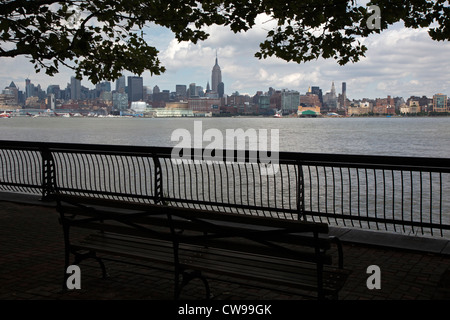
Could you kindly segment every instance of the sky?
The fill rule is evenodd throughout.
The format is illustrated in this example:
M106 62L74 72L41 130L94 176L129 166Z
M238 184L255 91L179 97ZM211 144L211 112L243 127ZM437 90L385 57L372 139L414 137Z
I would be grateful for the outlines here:
M363 40L368 49L366 56L358 62L341 66L333 59L326 60L322 59L299 64L272 57L260 60L254 56L272 23L266 16L258 16L256 26L247 32L236 34L226 27L212 26L205 28L211 36L206 40L195 44L188 42L177 42L170 30L156 26L145 27L146 40L160 51L159 57L166 70L164 74L152 77L149 72L143 74L144 85L152 88L156 85L162 90L175 91L175 85L193 83L206 89L207 82L211 83L211 72L217 54L222 73L222 79L225 85L225 93L229 95L237 91L241 94L253 95L258 91L266 92L269 88L295 90L303 94L308 90L309 86L319 86L324 94L330 91L332 82L335 83L337 93L341 93L341 82L347 82L347 97L351 99L395 97L426 96L431 97L437 93L450 94L450 80L448 76L450 69L450 43L433 41L429 36L426 29L407 29L399 24ZM24 57L0 58L0 90L14 81L20 90L24 90L26 77L35 85L40 84L44 91L50 84L58 84L64 89L74 72L68 69L61 69L59 74L53 77L35 72L32 64ZM84 79L81 84L90 88L95 87Z

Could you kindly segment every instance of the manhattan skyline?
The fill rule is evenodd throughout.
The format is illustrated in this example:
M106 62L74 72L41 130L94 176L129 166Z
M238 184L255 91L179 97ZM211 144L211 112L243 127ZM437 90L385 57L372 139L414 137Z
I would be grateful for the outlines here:
M310 85L328 89L332 80L336 83L347 82L347 95L355 99L384 97L388 95L407 97L414 95L419 96L431 96L438 92L448 93L447 89L450 85L450 81L446 75L450 67L450 62L447 57L450 47L450 43L432 41L429 37L426 29L406 29L400 25L396 25L380 34L361 40L369 47L366 57L354 64L339 66L333 59L325 60L321 59L302 64L290 63L274 58L259 60L253 56L270 23L262 16L257 19L257 27L245 33L235 34L225 27L212 26L205 29L211 34L210 38L195 45L187 42L178 43L170 31L161 27L152 26L146 30L148 41L160 50L161 61L168 71L159 76L152 76L147 72L142 75L145 86L153 87L157 85L162 89L174 90L176 84L186 84L195 83L204 87L211 81L211 68L217 54L225 87L225 94L229 95L236 91L242 94L254 95L257 91L266 90L270 87L305 92ZM0 58L0 86L4 89L12 80L23 90L26 77L34 83L39 83L44 88L52 84L59 84L64 86L73 75L73 71L67 68L62 68L60 73L51 78L43 73L35 73L32 64L24 57L13 58ZM83 79L82 85L93 88L92 84ZM126 77L133 75L125 72Z

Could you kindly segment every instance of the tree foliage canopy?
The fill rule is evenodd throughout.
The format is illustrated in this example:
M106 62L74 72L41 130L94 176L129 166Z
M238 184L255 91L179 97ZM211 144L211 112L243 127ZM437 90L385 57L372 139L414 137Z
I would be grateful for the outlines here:
M411 0L375 0L360 6L356 0L310 0L288 1L272 0L228 1L205 1L185 0L181 1L117 0L56 1L52 0L0 0L0 57L14 57L22 55L28 57L38 71L43 70L50 76L58 72L60 65L65 65L75 70L77 78L87 77L94 83L104 80L114 80L126 70L138 75L148 71L157 75L165 71L158 57L158 50L144 40L143 27L154 24L171 29L177 40L196 42L207 39L208 35L203 27L215 24L227 26L234 32L246 31L253 27L258 14L265 14L276 23L276 27L267 31L267 36L254 56L261 59L271 56L299 63L319 58L334 58L341 65L351 62L357 62L365 53L367 49L359 40L386 29L394 23L402 21L407 28L428 28L430 37L436 41L450 40L449 7L447 1ZM379 6L381 17L379 28L368 28L368 21L374 18L370 5Z

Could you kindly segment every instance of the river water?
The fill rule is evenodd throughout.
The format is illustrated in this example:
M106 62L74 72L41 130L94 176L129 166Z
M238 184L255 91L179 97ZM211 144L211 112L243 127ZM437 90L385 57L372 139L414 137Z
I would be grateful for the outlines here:
M9 119L0 119L0 140L14 140L48 142L155 146L171 147L178 145L180 136L190 136L191 146L198 147L200 142L204 148L211 143L207 133L214 133L214 138L225 146L228 138L227 132L241 129L245 132L257 132L261 138L265 128L266 137L277 131L280 151L366 155L383 155L450 158L450 117L424 118L281 118L245 117L225 118L117 118L14 117ZM396 171L346 169L305 166L304 170L304 202L306 211L328 213L333 212L337 215L392 218L404 221L414 221L449 224L449 211L450 174L412 173ZM277 203L289 208L296 207L297 168L284 167L278 175L264 179L250 175L254 168L233 171L232 175L222 173L224 168L203 166L195 167L188 167L188 177L178 174L168 178L168 196L179 199L212 200L222 203L233 203L267 207ZM149 183L139 178L142 174L123 169L122 174L111 172L109 176L128 182L124 186ZM76 186L77 188L103 190L105 183L101 180L96 186ZM361 227L378 228L378 224L371 226L359 223ZM121 168L120 163L110 168L117 171ZM145 170L146 166L136 165L137 170ZM69 168L66 181L72 181ZM191 170L198 170L199 175L191 175ZM167 172L182 169L170 167ZM415 228L404 232L418 232ZM334 218L325 221L333 224Z
M268 129L267 136L274 132L269 130L278 130L279 151L380 155L384 155L450 158L450 117L430 118L426 117L410 118L393 117L387 118L266 118L259 117L251 118L242 117L230 118L83 118L40 117L36 118L22 117L15 117L8 119L0 119L0 140L13 140L128 145L161 146L176 146L180 138L172 138L173 133L181 129L191 134L196 143L202 143L203 135L208 129L215 129L215 133L222 133L225 147L227 129L255 129L259 134L261 129ZM203 142L203 147L207 146L209 142Z

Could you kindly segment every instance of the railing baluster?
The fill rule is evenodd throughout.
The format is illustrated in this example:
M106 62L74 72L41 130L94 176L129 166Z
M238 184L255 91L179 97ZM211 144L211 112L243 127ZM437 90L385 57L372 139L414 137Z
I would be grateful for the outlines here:
M0 189L12 192L41 194L42 198L52 195L55 183L61 192L112 199L159 203L169 198L171 205L195 208L206 208L233 213L254 214L290 219L294 217L326 222L333 225L385 230L406 233L419 231L432 236L447 236L450 229L449 217L447 213L450 200L445 196L448 192L448 180L450 172L450 159L439 159L404 157L358 156L296 153L279 153L280 166L277 175L264 177L260 174L263 169L257 159L250 158L248 151L244 162L237 163L237 157L218 159L214 162L195 162L192 158L177 164L171 162L171 148L41 143L2 141L0 145ZM46 148L50 151L51 159L41 151Z

